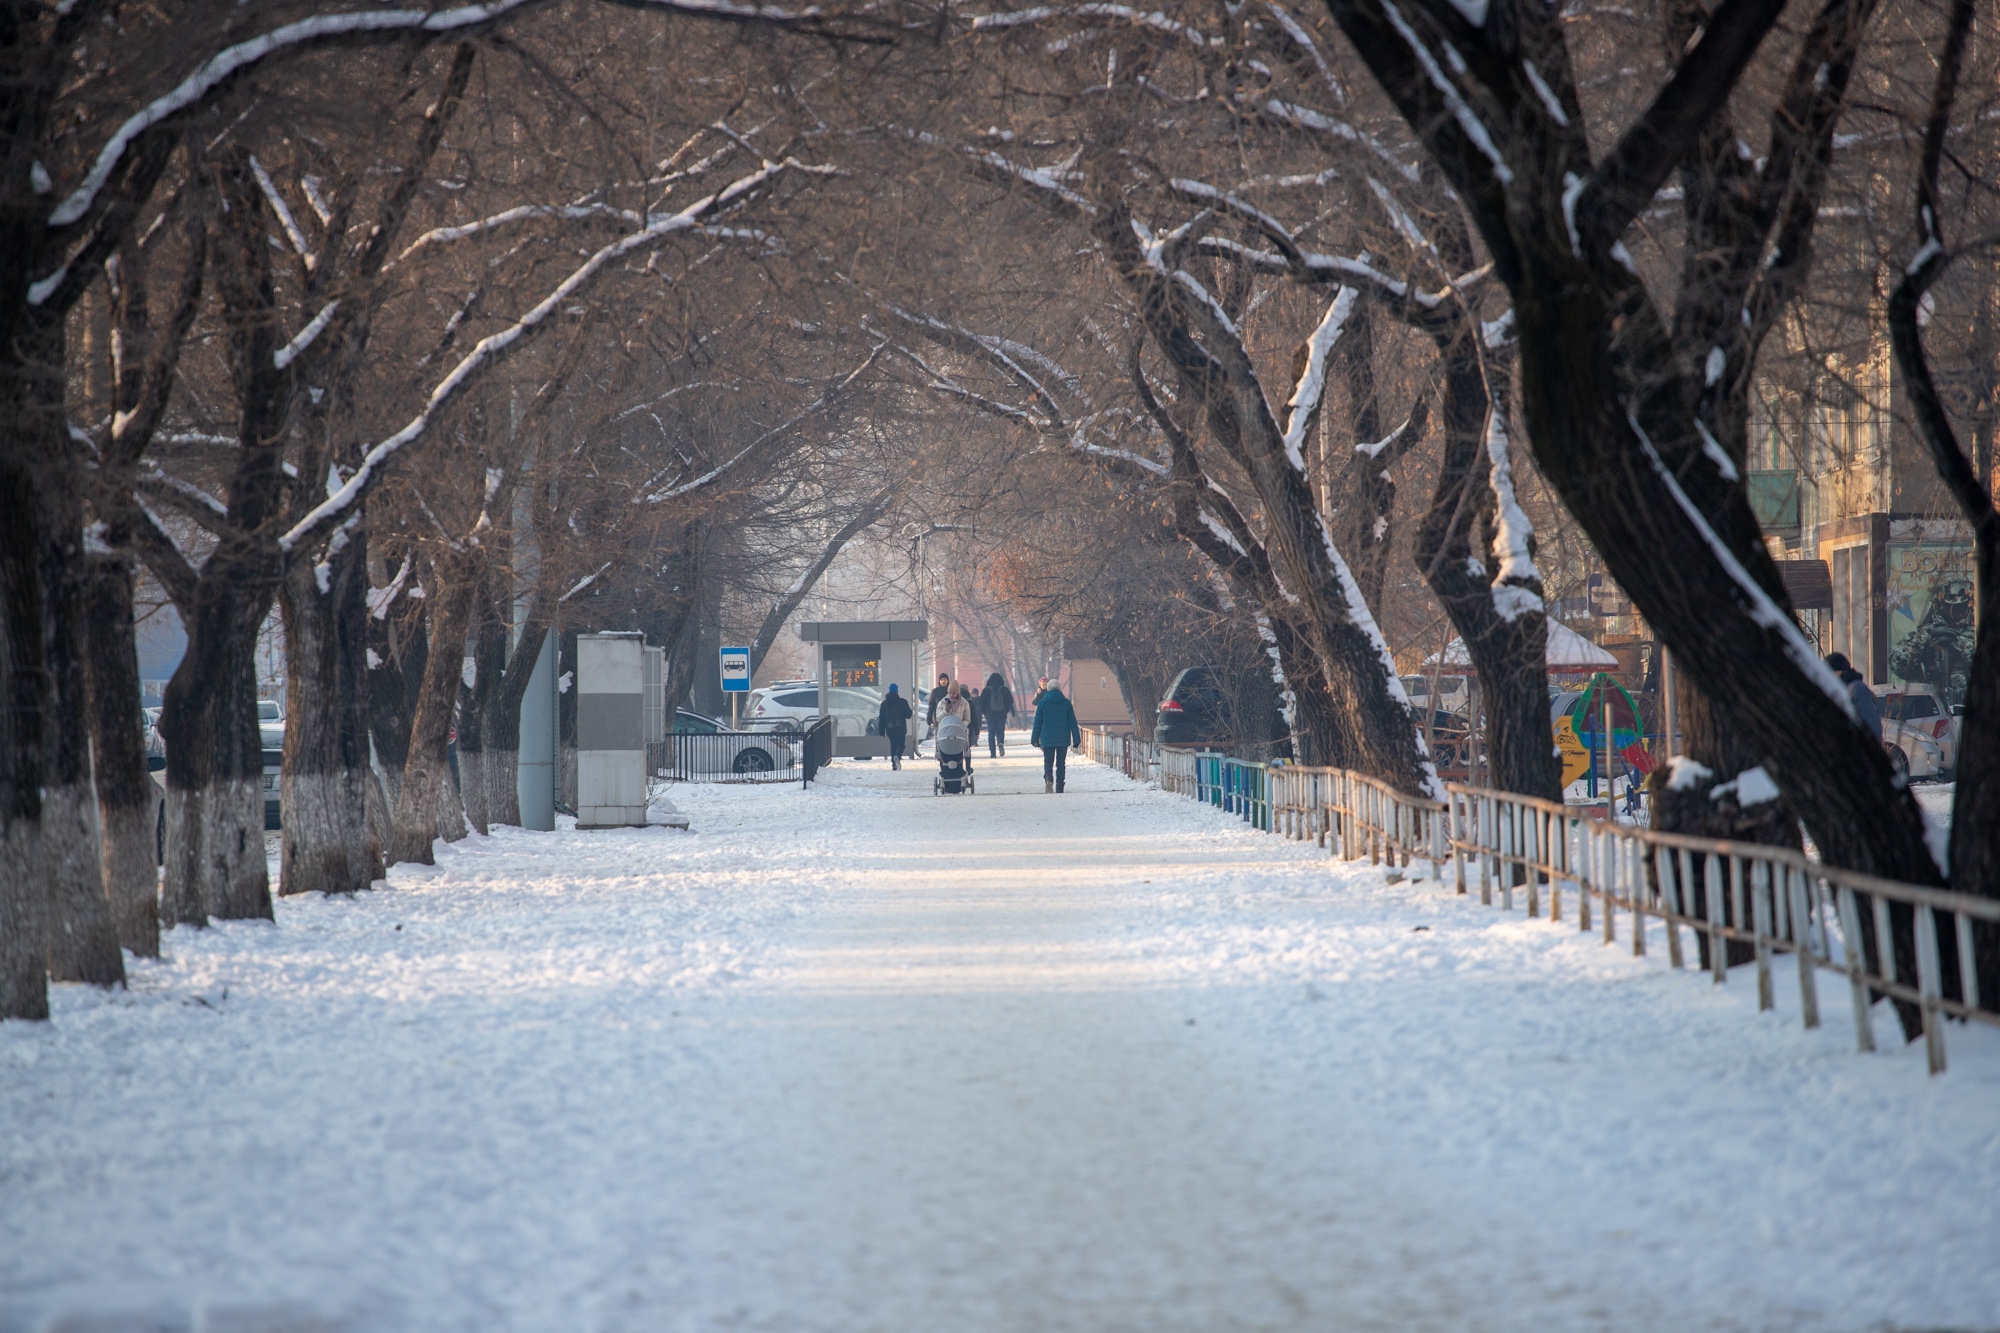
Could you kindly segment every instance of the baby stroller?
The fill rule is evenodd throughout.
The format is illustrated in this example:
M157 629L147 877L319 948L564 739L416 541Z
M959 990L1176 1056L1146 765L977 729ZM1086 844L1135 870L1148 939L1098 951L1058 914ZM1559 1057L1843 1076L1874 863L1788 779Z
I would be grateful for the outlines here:
M970 760L971 746L966 722L956 717L948 715L940 718L936 735L936 751L940 773L934 780L934 794L969 794L975 792Z

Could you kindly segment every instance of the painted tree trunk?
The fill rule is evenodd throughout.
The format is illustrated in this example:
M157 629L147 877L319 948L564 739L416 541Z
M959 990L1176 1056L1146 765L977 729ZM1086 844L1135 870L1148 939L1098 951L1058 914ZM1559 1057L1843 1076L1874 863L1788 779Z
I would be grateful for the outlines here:
M389 620L370 617L367 624L369 663L367 674L369 725L375 760L384 783L389 807L393 810L400 799L402 777L409 750L414 700L420 688L427 659L428 617L420 612Z
M430 637L427 660L410 733L409 748L393 823L389 861L434 864L433 839L440 836L441 813L457 801L450 774L448 749L461 680L463 654L473 594L471 579L440 570L429 593Z
M435 837L446 842L454 842L466 838L470 831L465 811L462 792L448 754L442 773L442 778L438 791L437 822L435 828Z
M547 619L532 608L521 626L519 636L508 659L501 687L494 692L486 725L489 815L493 823L516 825L520 823L518 776L520 721L526 692L548 634Z
M372 782L366 679L365 547L353 540L316 569L302 562L287 570L281 598L287 638L287 715L281 790L283 817L280 893L353 893L365 890L384 875L380 840L368 820L368 789Z
M369 835L378 852L390 844L393 826L392 806L381 771L371 767L366 775L364 787Z
M43 721L42 867L49 908L47 945L49 974L56 980L108 985L124 982L124 968L101 864L101 839L91 761L91 704L86 677L85 576L80 484L65 446L62 454L45 457L35 488L43 610L43 652L48 684Z
M93 555L86 592L87 660L95 788L101 825L103 878L118 943L138 957L159 956L158 871L155 814L157 786L150 779L140 723L141 694L134 628L131 571L124 559Z
M254 577L233 578L214 566L231 555L218 550L183 616L188 628L188 650L165 691L160 729L167 756L166 866L162 895L163 923L202 926L210 919L270 919L273 915L264 845L263 753L256 709L257 689L254 656L257 629L268 606L270 582Z
M457 770L464 817L472 830L485 836L489 831L488 784L488 756L484 742L483 722L475 693L463 693L460 700L457 748Z
M0 715L0 1019L45 1020L48 1016L46 959L47 907L41 869L42 764L41 759L45 682L42 641L42 600L37 567L37 526L30 469L22 452L13 443L20 435L12 431L0 453ZM8 389L17 388L17 372L0 379Z

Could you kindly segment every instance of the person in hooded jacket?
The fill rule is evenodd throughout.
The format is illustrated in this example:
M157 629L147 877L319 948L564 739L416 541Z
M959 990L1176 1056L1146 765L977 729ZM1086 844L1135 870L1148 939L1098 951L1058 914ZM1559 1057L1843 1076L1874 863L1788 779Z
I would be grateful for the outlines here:
M967 742L966 765L969 770L971 766L971 746L977 735L978 713L975 697L965 692L959 682L951 681L943 692L944 697L938 711L940 717L948 716L957 718L967 726Z
M1835 652L1824 660L1846 686L1860 725L1879 742L1882 738L1881 712L1878 699L1867 684L1862 674L1855 670L1846 654Z
M914 714L910 704L900 696L898 685L892 682L878 709L878 732L889 740L892 770L899 770L907 733L907 725Z
M979 706L986 727L989 744L989 757L1004 756L1007 718L1015 708L1015 699L1001 674L995 672L990 674L978 698Z
M1067 750L1070 745L1081 745L1081 735L1073 705L1055 683L1048 683L1036 707L1030 742L1042 750L1044 761L1045 792L1061 793L1064 789Z

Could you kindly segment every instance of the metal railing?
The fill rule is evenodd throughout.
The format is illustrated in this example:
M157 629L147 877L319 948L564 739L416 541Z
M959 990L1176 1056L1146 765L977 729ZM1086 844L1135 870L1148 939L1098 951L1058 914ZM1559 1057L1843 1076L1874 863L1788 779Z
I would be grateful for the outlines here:
M1469 876L1476 874L1481 902L1511 911L1518 893L1529 916L1562 921L1567 894L1579 931L1601 930L1605 944L1616 942L1618 913L1626 913L1634 956L1648 952L1648 921L1658 923L1672 968L1687 966L1682 929L1692 930L1716 984L1726 980L1732 942L1754 962L1760 1011L1776 1007L1773 957L1784 952L1797 956L1802 1021L1807 1029L1820 1026L1817 974L1835 972L1847 981L1859 1050L1875 1050L1869 1010L1874 998L1886 997L1917 1010L1932 1074L1945 1071L1944 1020L1954 1018L2000 1026L2000 996L1981 996L1975 966L1974 929L2000 930L2000 902L1830 867L1790 849L1658 832L1597 819L1595 809L1450 783L1444 803L1402 792L1379 780L1349 770L1244 762L1215 753L1113 741L1096 731L1086 733L1086 753L1137 778L1151 770L1161 787L1241 815L1247 823L1295 840L1312 840L1335 856L1402 868L1427 862L1430 877L1442 880L1448 861L1458 894L1470 893ZM1148 752L1145 764L1129 759L1133 746Z
M1481 902L1491 903L1497 884L1503 910L1522 891L1528 916L1539 916L1545 891L1550 920L1561 921L1564 891L1573 894L1579 931L1591 931L1594 902L1606 944L1615 941L1617 912L1627 912L1634 956L1647 952L1647 918L1661 922L1671 967L1686 966L1682 927L1693 930L1717 985L1726 980L1731 942L1747 946L1754 961L1760 1011L1775 1008L1772 959L1782 952L1796 955L1803 1025L1813 1029L1821 1024L1816 975L1823 970L1841 974L1848 984L1859 1050L1875 1049L1869 1011L1873 998L1885 996L1917 1008L1932 1074L1946 1070L1943 1021L1948 1016L2000 1026L2000 997L1981 997L1974 958L1973 923L2000 929L2000 903L1832 867L1787 848L1693 837L1609 823L1555 802L1453 784L1446 823L1458 892L1467 893L1467 861L1477 866Z
M709 734L675 733L648 747L648 765L653 776L684 782L754 782L795 780L799 774L801 742L798 734L722 732Z
M802 770L802 786L810 784L819 771L832 760L835 729L835 719L831 717L820 717L809 724L799 741Z

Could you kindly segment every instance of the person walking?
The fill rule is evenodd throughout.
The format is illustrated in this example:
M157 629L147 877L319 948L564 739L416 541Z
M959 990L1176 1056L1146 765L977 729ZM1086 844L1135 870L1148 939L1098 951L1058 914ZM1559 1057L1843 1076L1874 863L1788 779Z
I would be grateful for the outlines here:
M971 765L971 745L974 734L977 711L972 698L964 692L958 682L952 680L946 685L939 713L944 716L956 717L967 726L967 767L969 772Z
M986 725L989 744L989 757L1005 756L1005 734L1008 717L1014 711L1015 699L1000 672L991 673L979 697L980 710Z
M892 770L900 770L908 723L914 714L910 704L900 696L898 685L892 682L878 709L878 732L889 740Z
M926 714L927 732L934 737L936 728L937 714L946 696L951 677L946 673L939 672L935 686L929 692Z
M1844 653L1834 652L1824 660L1846 686L1860 725L1879 742L1883 739L1879 701L1860 673L1854 669L1848 657Z
M1048 677L1042 676L1037 678L1037 687L1028 704L1032 708L1038 707L1050 688L1050 683Z
M1064 789L1067 750L1072 745L1081 745L1081 736L1073 706L1057 685L1046 683L1037 703L1031 735L1031 743L1043 751L1045 792L1061 793Z

